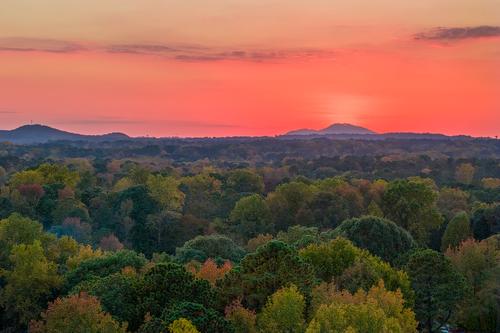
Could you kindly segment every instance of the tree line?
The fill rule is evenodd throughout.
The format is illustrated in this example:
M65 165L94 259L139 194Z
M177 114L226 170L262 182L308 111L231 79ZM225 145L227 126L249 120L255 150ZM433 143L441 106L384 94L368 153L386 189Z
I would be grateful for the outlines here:
M11 163L13 155L7 154L0 170L0 332L63 332L327 332L438 332L448 326L474 332L496 332L499 328L499 319L500 183L496 167L488 168L489 160L434 160L419 156L413 163L433 166L410 177L404 163L394 156L375 157L364 165L362 157L294 159L259 166L252 157L244 156L250 163L236 166L223 160L186 162L157 159L68 157L38 161L31 156L23 157L24 163ZM360 173L342 172L342 168L354 170L364 168L365 179ZM8 149L30 149L36 155L34 146ZM384 168L400 164L389 172Z

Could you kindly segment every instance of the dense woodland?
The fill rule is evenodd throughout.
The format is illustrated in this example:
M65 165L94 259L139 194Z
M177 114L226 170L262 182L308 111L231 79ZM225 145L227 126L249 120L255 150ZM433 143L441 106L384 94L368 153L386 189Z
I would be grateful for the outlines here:
M420 139L354 140L262 138L235 138L231 139L193 139L137 140L106 142L56 142L33 145L0 144L0 332L104 332L301 333L438 332L454 330L465 332L500 332L500 141L491 139Z

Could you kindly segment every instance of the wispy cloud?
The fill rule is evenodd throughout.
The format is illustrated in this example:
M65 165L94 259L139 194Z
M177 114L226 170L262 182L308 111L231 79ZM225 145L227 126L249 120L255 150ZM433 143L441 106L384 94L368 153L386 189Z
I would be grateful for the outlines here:
M178 51L178 49L170 46L157 44L118 44L114 45L106 46L105 50L110 53L119 53L140 54L167 54Z
M105 48L105 51L111 53L126 53L131 54L154 55L181 61L192 62L207 62L228 60L251 61L255 62L274 61L292 58L306 58L332 56L334 53L328 50L312 49L281 49L277 50L246 48L237 48L233 49L227 48L218 48L206 46L192 45L174 45L152 44L122 44L118 45L112 45Z
M36 38L14 37L10 37L8 38L0 38L0 51L34 52L40 52L63 53L71 53L81 51L86 48L78 43L60 40L50 39Z
M0 38L0 51L31 52L72 53L86 51L101 52L113 54L125 54L151 56L155 56L176 61L191 62L209 62L229 60L259 62L274 62L292 58L301 59L310 59L323 57L332 57L335 53L331 50L303 48L287 49L272 49L249 47L228 48L199 45L169 44L120 44L100 45L96 43L82 43L64 40L10 37L12 38Z
M439 27L432 29L428 31L418 33L414 35L414 39L419 40L438 40L449 41L458 40L479 38L496 37L500 37L500 26L475 26L473 27Z

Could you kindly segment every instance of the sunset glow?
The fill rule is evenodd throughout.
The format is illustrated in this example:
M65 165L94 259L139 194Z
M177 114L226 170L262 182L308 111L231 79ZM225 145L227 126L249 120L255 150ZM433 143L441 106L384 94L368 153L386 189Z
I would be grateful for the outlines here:
M245 0L179 1L94 0L71 2L60 0L3 0L0 5L0 129L10 129L30 122L46 124L66 130L92 134L119 131L132 135L181 136L277 135L296 128L321 128L335 122L349 122L380 132L406 131L491 136L500 134L500 4L494 0L398 1L394 0L372 1L275 0L260 2Z

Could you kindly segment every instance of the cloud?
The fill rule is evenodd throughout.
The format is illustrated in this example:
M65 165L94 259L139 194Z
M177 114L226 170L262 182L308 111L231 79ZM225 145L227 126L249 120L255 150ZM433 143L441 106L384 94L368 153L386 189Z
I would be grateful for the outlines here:
M0 109L0 114L18 114L18 112L17 111L5 110Z
M151 56L155 56L176 61L189 62L209 62L229 60L238 61L263 62L276 62L288 59L302 59L304 60L318 58L331 57L335 54L330 50L301 48L291 49L272 49L248 47L230 48L183 44L141 44L137 43L125 44L113 44L105 45L94 43L82 43L62 40L39 38L26 38L12 37L10 38L0 38L0 51L29 52L70 53L85 51L100 52L112 54L125 54Z
M121 53L142 54L159 54L170 53L178 51L177 49L169 46L164 45L146 44L119 44L115 45L111 45L106 47L106 51L110 53Z
M274 50L247 48L239 48L235 49L227 48L219 48L196 45L175 45L153 44L122 44L118 45L113 45L105 47L105 51L111 53L124 53L140 55L154 55L185 62L208 62L228 60L249 61L255 62L274 61L292 58L306 58L331 56L332 52L324 50L314 49L292 49Z
M500 36L500 26L476 26L474 27L441 27L435 28L425 32L418 33L414 35L414 39L419 40L442 40L447 41L469 39L477 38L498 37Z
M0 38L0 51L34 52L68 53L71 53L81 51L85 49L83 46L77 43L60 40L39 38L27 38L11 37L9 38Z

